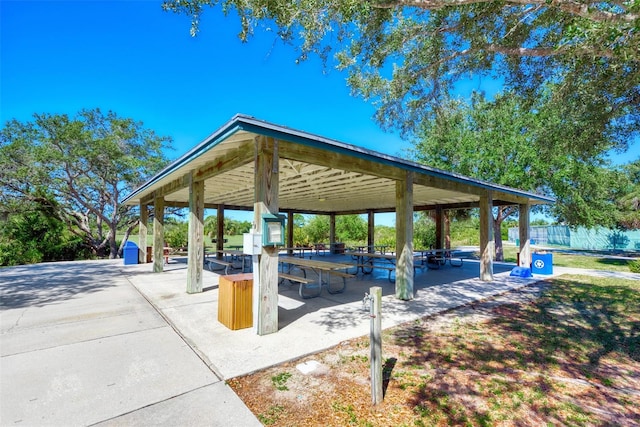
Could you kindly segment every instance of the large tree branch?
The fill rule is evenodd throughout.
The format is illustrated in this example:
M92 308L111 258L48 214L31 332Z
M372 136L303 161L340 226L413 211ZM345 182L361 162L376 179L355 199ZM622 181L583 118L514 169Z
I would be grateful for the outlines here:
M427 73L442 64L456 59L460 57L471 55L485 51L507 55L535 57L545 57L556 56L570 53L576 55L594 55L609 58L613 56L613 52L603 51L598 51L583 49L577 51L567 46L556 48L534 48L512 47L504 46L496 44L489 44L481 46L457 51L436 61L432 62L427 66L416 71L416 74L422 74Z
M640 15L632 13L615 13L594 8L587 4L576 1L568 0L552 0L548 2L545 0L505 0L508 4L531 5L536 4L559 9L572 15L587 19L596 22L609 22L632 23L640 17ZM413 0L409 1L400 1L376 4L372 7L383 8L414 7L429 10L436 10L448 7L455 7L472 4L487 3L493 2L495 0ZM626 10L625 4L616 3L616 5L621 8Z

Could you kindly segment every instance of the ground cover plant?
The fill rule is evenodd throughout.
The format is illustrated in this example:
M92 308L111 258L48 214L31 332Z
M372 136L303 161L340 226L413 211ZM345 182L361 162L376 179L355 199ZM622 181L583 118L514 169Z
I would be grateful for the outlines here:
M383 340L385 397L383 404L371 406L368 336L348 341L326 351L229 381L230 385L265 425L284 426L352 426L541 425L593 426L598 425L640 426L640 281L580 276L563 276L534 284L521 290L385 330ZM306 374L296 367L302 364L317 363L316 369Z

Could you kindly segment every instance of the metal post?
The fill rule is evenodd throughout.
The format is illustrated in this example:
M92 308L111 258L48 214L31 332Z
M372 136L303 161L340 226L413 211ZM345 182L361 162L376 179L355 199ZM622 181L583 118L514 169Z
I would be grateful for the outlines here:
M382 358L381 317L381 309L382 287L372 287L370 290L370 314L371 318L370 323L370 342L371 376L371 386L372 404L375 405L382 402L383 398Z

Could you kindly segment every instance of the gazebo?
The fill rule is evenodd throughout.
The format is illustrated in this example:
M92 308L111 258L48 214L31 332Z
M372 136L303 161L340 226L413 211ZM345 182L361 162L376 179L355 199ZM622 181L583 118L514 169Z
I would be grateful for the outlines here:
M204 209L217 209L218 235L222 236L224 209L254 211L254 232L262 233L263 215L287 214L287 246L292 246L294 213L330 215L330 241L335 241L335 216L347 214L368 214L369 244L373 245L374 213L396 212L396 297L402 300L413 299L413 212L421 210L434 210L436 219L436 248L443 248L443 211L451 209L480 208L480 280L491 281L493 276L493 252L492 207L500 205L519 205L520 266L529 266L531 257L528 236L530 207L536 204L553 203L552 198L443 171L413 162L260 120L249 116L238 114L203 141L131 193L123 203L140 207L140 242L146 242L149 213L149 206L153 206L153 272L163 272L163 227L165 207L189 207L189 228L187 274L187 293L203 292L204 236ZM253 315L256 332L261 335L276 332L278 327L278 247L262 246L259 257L259 270L254 272L254 300ZM146 262L146 254L141 247L140 262ZM222 249L222 239L217 240L218 249Z

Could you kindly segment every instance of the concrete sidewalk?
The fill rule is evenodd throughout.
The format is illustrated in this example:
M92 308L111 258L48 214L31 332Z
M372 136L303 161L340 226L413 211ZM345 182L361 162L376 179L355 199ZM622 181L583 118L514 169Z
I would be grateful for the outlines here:
M0 269L1 315L0 424L33 426L48 425L158 425L257 426L261 425L230 388L214 374L182 338L130 283L126 275L122 274L122 260L40 264Z
M280 285L279 290L279 332L260 337L251 329L231 330L217 321L218 301L218 274L204 271L204 292L199 294L186 294L186 264L173 259L163 273L152 273L150 264L127 266L123 270L129 279L180 333L214 372L224 379L232 378L329 348L343 341L368 334L370 326L369 311L364 309L362 299L372 286L380 286L383 290L383 329L525 286L545 276L526 279L508 276L514 265L495 265L495 281L483 282L479 280L479 263L465 260L463 268L444 267L438 270L418 270L415 280L415 299L408 302L397 300L394 295L394 285L387 280L387 271L375 270L373 274L349 280L346 292L332 295L323 290L320 297L309 299L300 299L297 286Z
M362 305L363 294L372 286L383 287L383 324L385 328L519 288L551 275L525 279L508 276L513 264L494 265L495 281L480 282L478 264L465 260L464 267L417 271L415 282L415 299L409 302L397 301L394 296L394 285L388 282L384 271L350 280L345 294L329 295L324 289L320 297L306 300L298 298L297 287L284 285L279 288L279 332L259 337L251 328L232 331L217 321L219 274L204 271L205 291L199 294L186 294L186 263L173 258L164 273L151 273L151 264L123 266L122 260L54 263L0 269L1 312L0 425L167 425L256 426L261 424L222 380L245 374L328 348L348 339L369 334L369 317ZM555 268L553 274L580 273L640 280L640 275Z
M279 290L279 332L260 337L252 329L231 330L217 321L219 275L208 271L204 271L204 292L199 294L186 294L186 266L183 260L173 259L163 273L152 273L150 264L127 266L122 270L129 279L178 331L214 372L224 379L228 379L324 350L352 338L368 335L370 326L369 311L364 309L362 301L365 293L374 285L383 288L382 321L383 328L387 328L527 286L533 282L564 274L589 274L607 277L620 277L640 280L640 274L607 272L554 267L554 275L536 275L530 279L509 276L514 264L494 263L494 280L490 282L479 281L479 265L477 261L465 260L463 267L458 268L447 266L437 270L418 270L415 277L415 298L408 302L395 299L395 286L387 280L387 272L382 270L350 280L345 293L332 295L323 290L320 297L309 299L300 299L297 286L280 285Z

